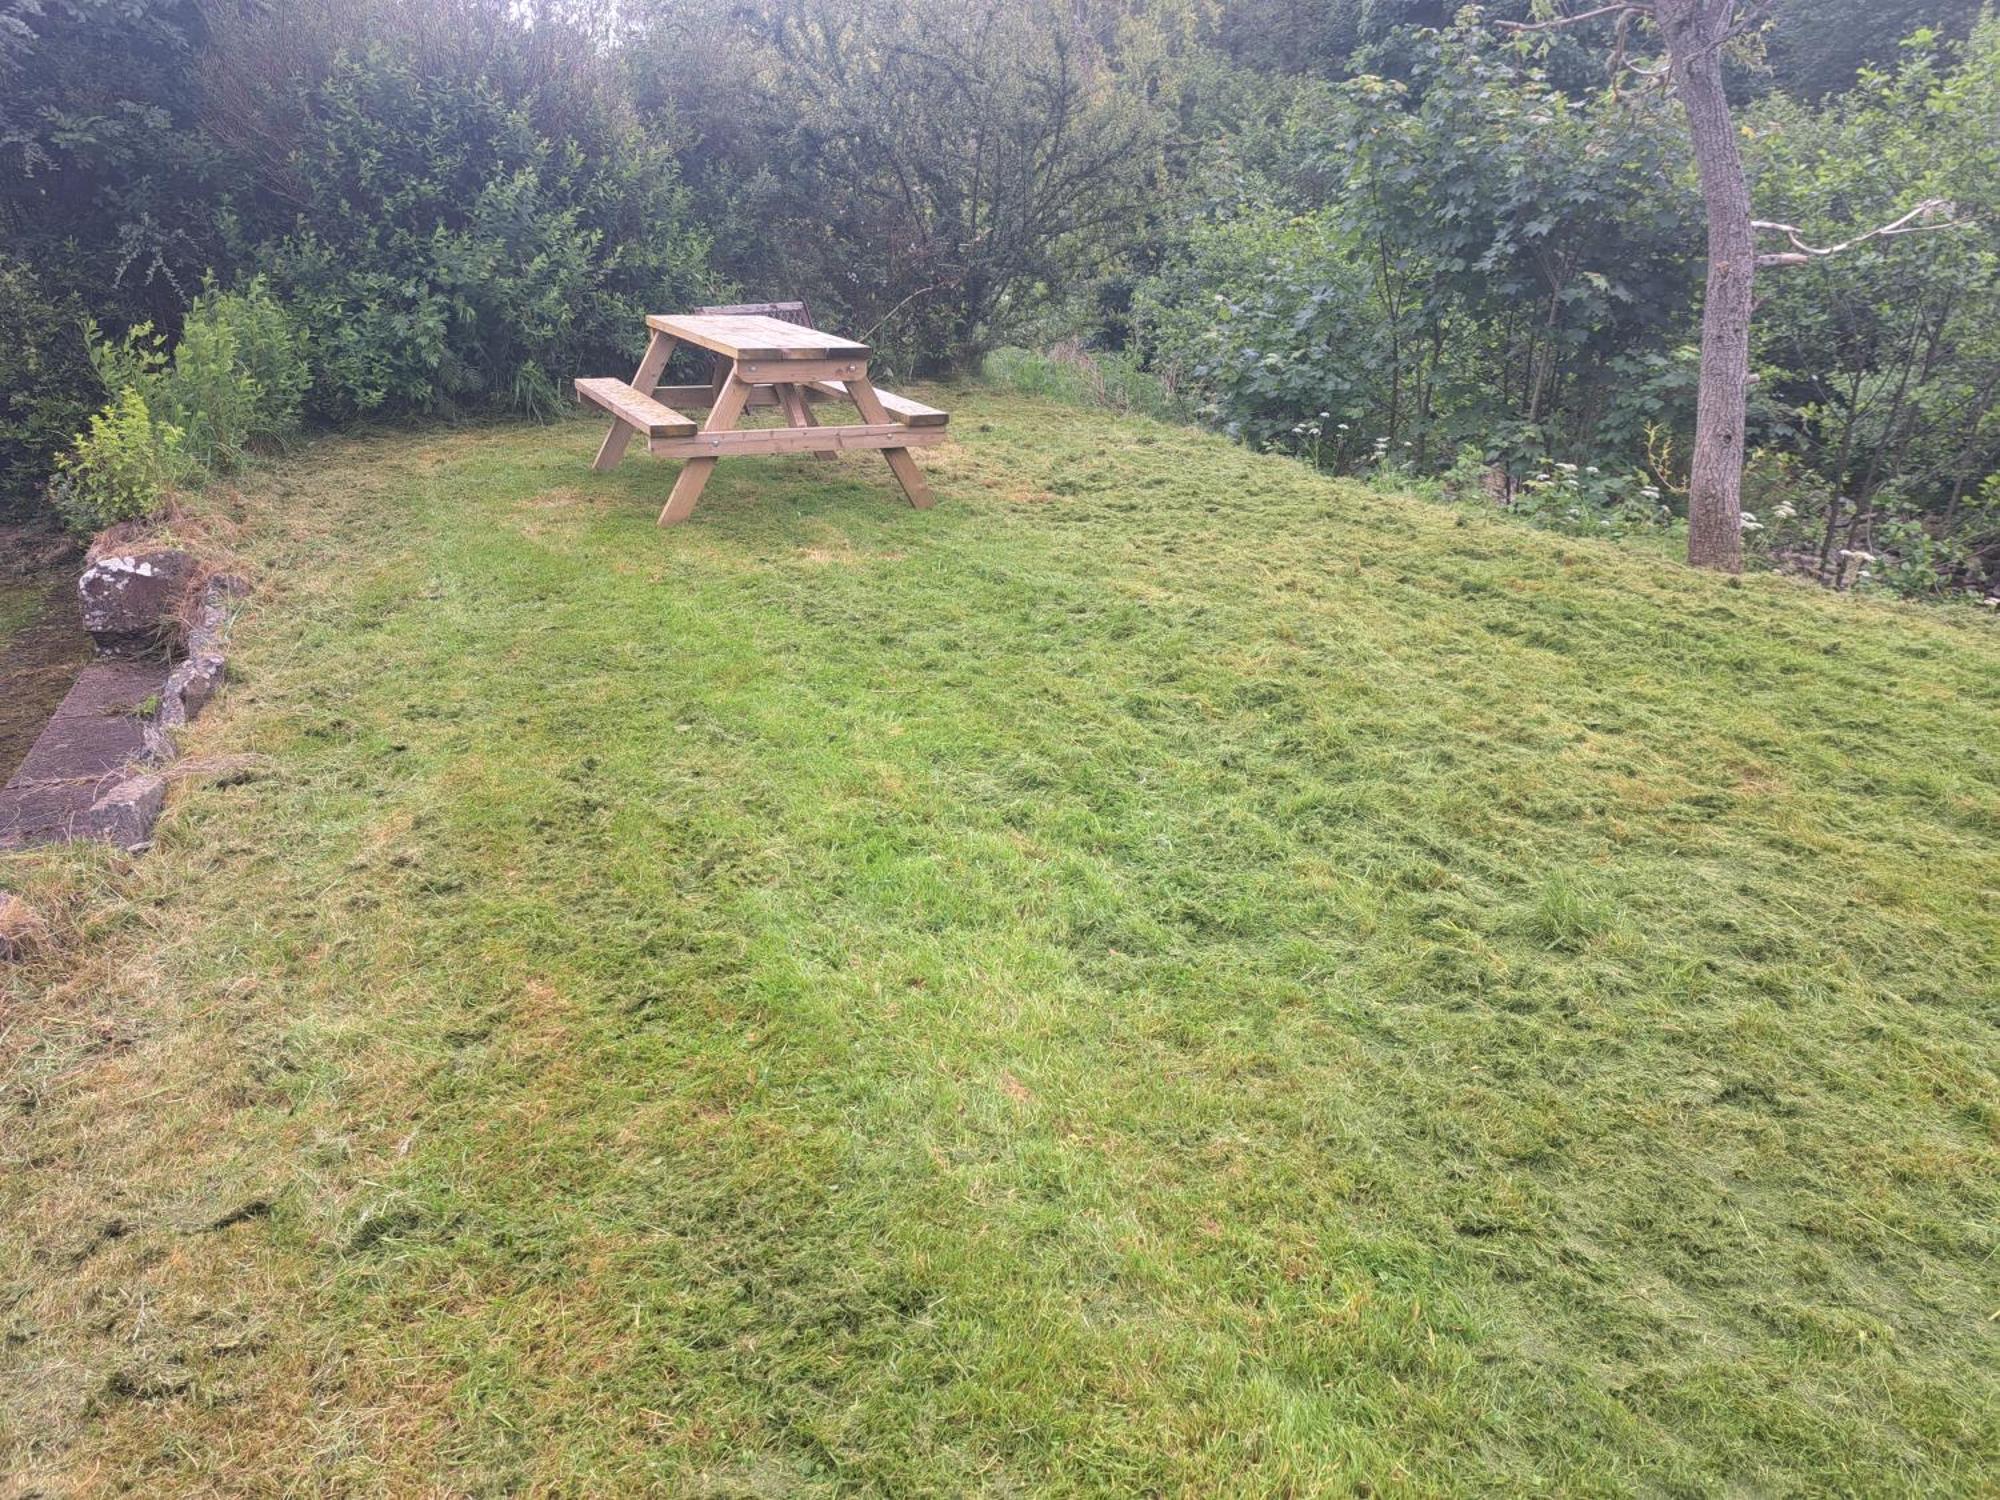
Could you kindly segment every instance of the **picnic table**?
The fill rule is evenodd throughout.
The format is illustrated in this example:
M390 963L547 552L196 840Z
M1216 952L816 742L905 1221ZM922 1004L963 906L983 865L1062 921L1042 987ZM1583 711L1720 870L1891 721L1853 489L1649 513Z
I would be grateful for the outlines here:
M948 413L874 387L868 375L870 346L769 315L742 312L648 316L651 341L630 383L612 378L578 379L578 399L605 410L614 420L592 467L601 473L618 465L634 437L644 437L651 455L686 460L658 520L661 526L687 521L719 459L734 456L809 453L826 456L849 450L880 450L913 507L924 509L934 502L910 449L943 441ZM673 351L682 344L710 353L712 377L708 385L659 385ZM822 426L813 407L830 399L852 403L860 422ZM737 424L749 407L778 407L784 425L739 429ZM709 414L699 426L685 411L702 408Z

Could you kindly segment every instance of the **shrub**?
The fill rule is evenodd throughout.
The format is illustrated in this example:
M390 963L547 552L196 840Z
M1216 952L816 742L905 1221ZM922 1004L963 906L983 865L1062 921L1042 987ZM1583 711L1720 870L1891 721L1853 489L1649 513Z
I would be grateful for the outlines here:
M226 472L238 466L254 444L279 440L297 429L301 402L310 380L300 334L259 277L237 292L221 292L211 279L191 306L170 358L164 340L149 322L140 324L117 343L94 338L90 355L106 388L112 392L139 391L155 417L182 432L181 451L189 464L210 472Z
M580 92L558 132L537 123L530 99L514 99L502 81L464 71L447 56L420 67L405 51L378 43L332 58L321 75L282 81L272 127L292 143L269 188L297 217L244 249L311 337L315 411L334 420L500 406L543 412L575 373L601 373L635 359L646 313L691 303L706 272L707 239L690 224L671 154L605 100Z
M82 311L72 303L53 298L27 268L0 263L0 517L27 517L37 508L55 458L68 445L102 395L87 357Z
M155 418L142 391L135 385L121 389L105 409L91 417L85 431L56 462L56 475L49 489L54 508L70 529L86 536L120 521L143 519L160 511L172 489L187 473L180 428Z
M209 469L223 472L236 466L253 445L280 440L297 429L301 404L310 381L302 337L259 277L237 292L221 292L211 281L189 310L164 389L160 415L184 430L189 458Z
M1537 526L1571 535L1617 537L1672 527L1675 518L1661 490L1644 473L1606 473L1597 466L1557 462L1520 482L1510 508Z

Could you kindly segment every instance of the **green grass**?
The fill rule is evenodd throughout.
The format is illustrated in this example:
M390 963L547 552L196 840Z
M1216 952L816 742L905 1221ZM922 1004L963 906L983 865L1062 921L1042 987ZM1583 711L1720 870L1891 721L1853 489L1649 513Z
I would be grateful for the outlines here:
M4 651L23 632L38 621L45 609L49 587L47 580L39 576L19 578L0 573L0 651Z
M251 778L183 782L145 859L71 851L0 860L0 878L53 912L61 950L1 979L0 1422L21 1490L498 1494L1977 1494L2000 1474L2000 1191L1994 1027L2000 988L2000 636L1985 619L1838 599L1767 576L1732 584L1661 560L1369 492L1195 433L982 391L951 391L956 442L925 455L940 505L912 513L871 456L723 464L691 526L653 529L670 470L641 461L592 477L593 424L321 443L209 505L261 588L238 633L238 685L191 736L196 756L268 756Z
M31 622L37 611L43 590L0 582L0 650Z

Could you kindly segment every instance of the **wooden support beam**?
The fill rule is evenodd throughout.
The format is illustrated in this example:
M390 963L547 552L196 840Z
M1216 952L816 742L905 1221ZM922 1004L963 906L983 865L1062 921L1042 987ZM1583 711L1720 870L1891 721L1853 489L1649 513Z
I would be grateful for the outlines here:
M794 429L816 429L820 424L811 409L804 387L794 384L782 384L772 388ZM830 460L836 455L821 445L810 450L817 459Z
M935 503L921 470L908 450L911 443L942 440L944 433L938 429L901 428L903 445L883 448L883 455L914 509L928 509ZM866 423L873 425L887 425L890 420L888 413L866 374L845 380L845 388Z
M691 514L717 462L713 455L690 457L681 472L660 515L658 525L664 526L685 522ZM703 431L708 437L718 437L734 429L748 401L750 388L732 375L725 379ZM681 439L676 441L700 441L700 439Z

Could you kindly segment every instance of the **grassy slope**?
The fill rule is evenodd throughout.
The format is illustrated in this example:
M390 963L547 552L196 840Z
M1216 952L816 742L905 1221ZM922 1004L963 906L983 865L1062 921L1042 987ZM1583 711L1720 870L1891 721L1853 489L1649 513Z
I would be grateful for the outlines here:
M942 503L913 514L870 457L725 464L691 527L656 533L662 467L588 475L592 425L326 443L242 493L239 544L264 589L241 634L241 683L194 748L274 757L262 780L181 788L155 853L135 864L79 852L0 861L0 879L64 904L68 951L0 982L10 1016L0 1197L0 1419L23 1475L172 1488L706 1493L1398 1492L1971 1492L2000 1464L1994 1019L2000 956L2000 632L1974 618L1837 601L1773 579L1723 580L1334 483L1206 437L998 396L958 393L957 444L927 457Z

